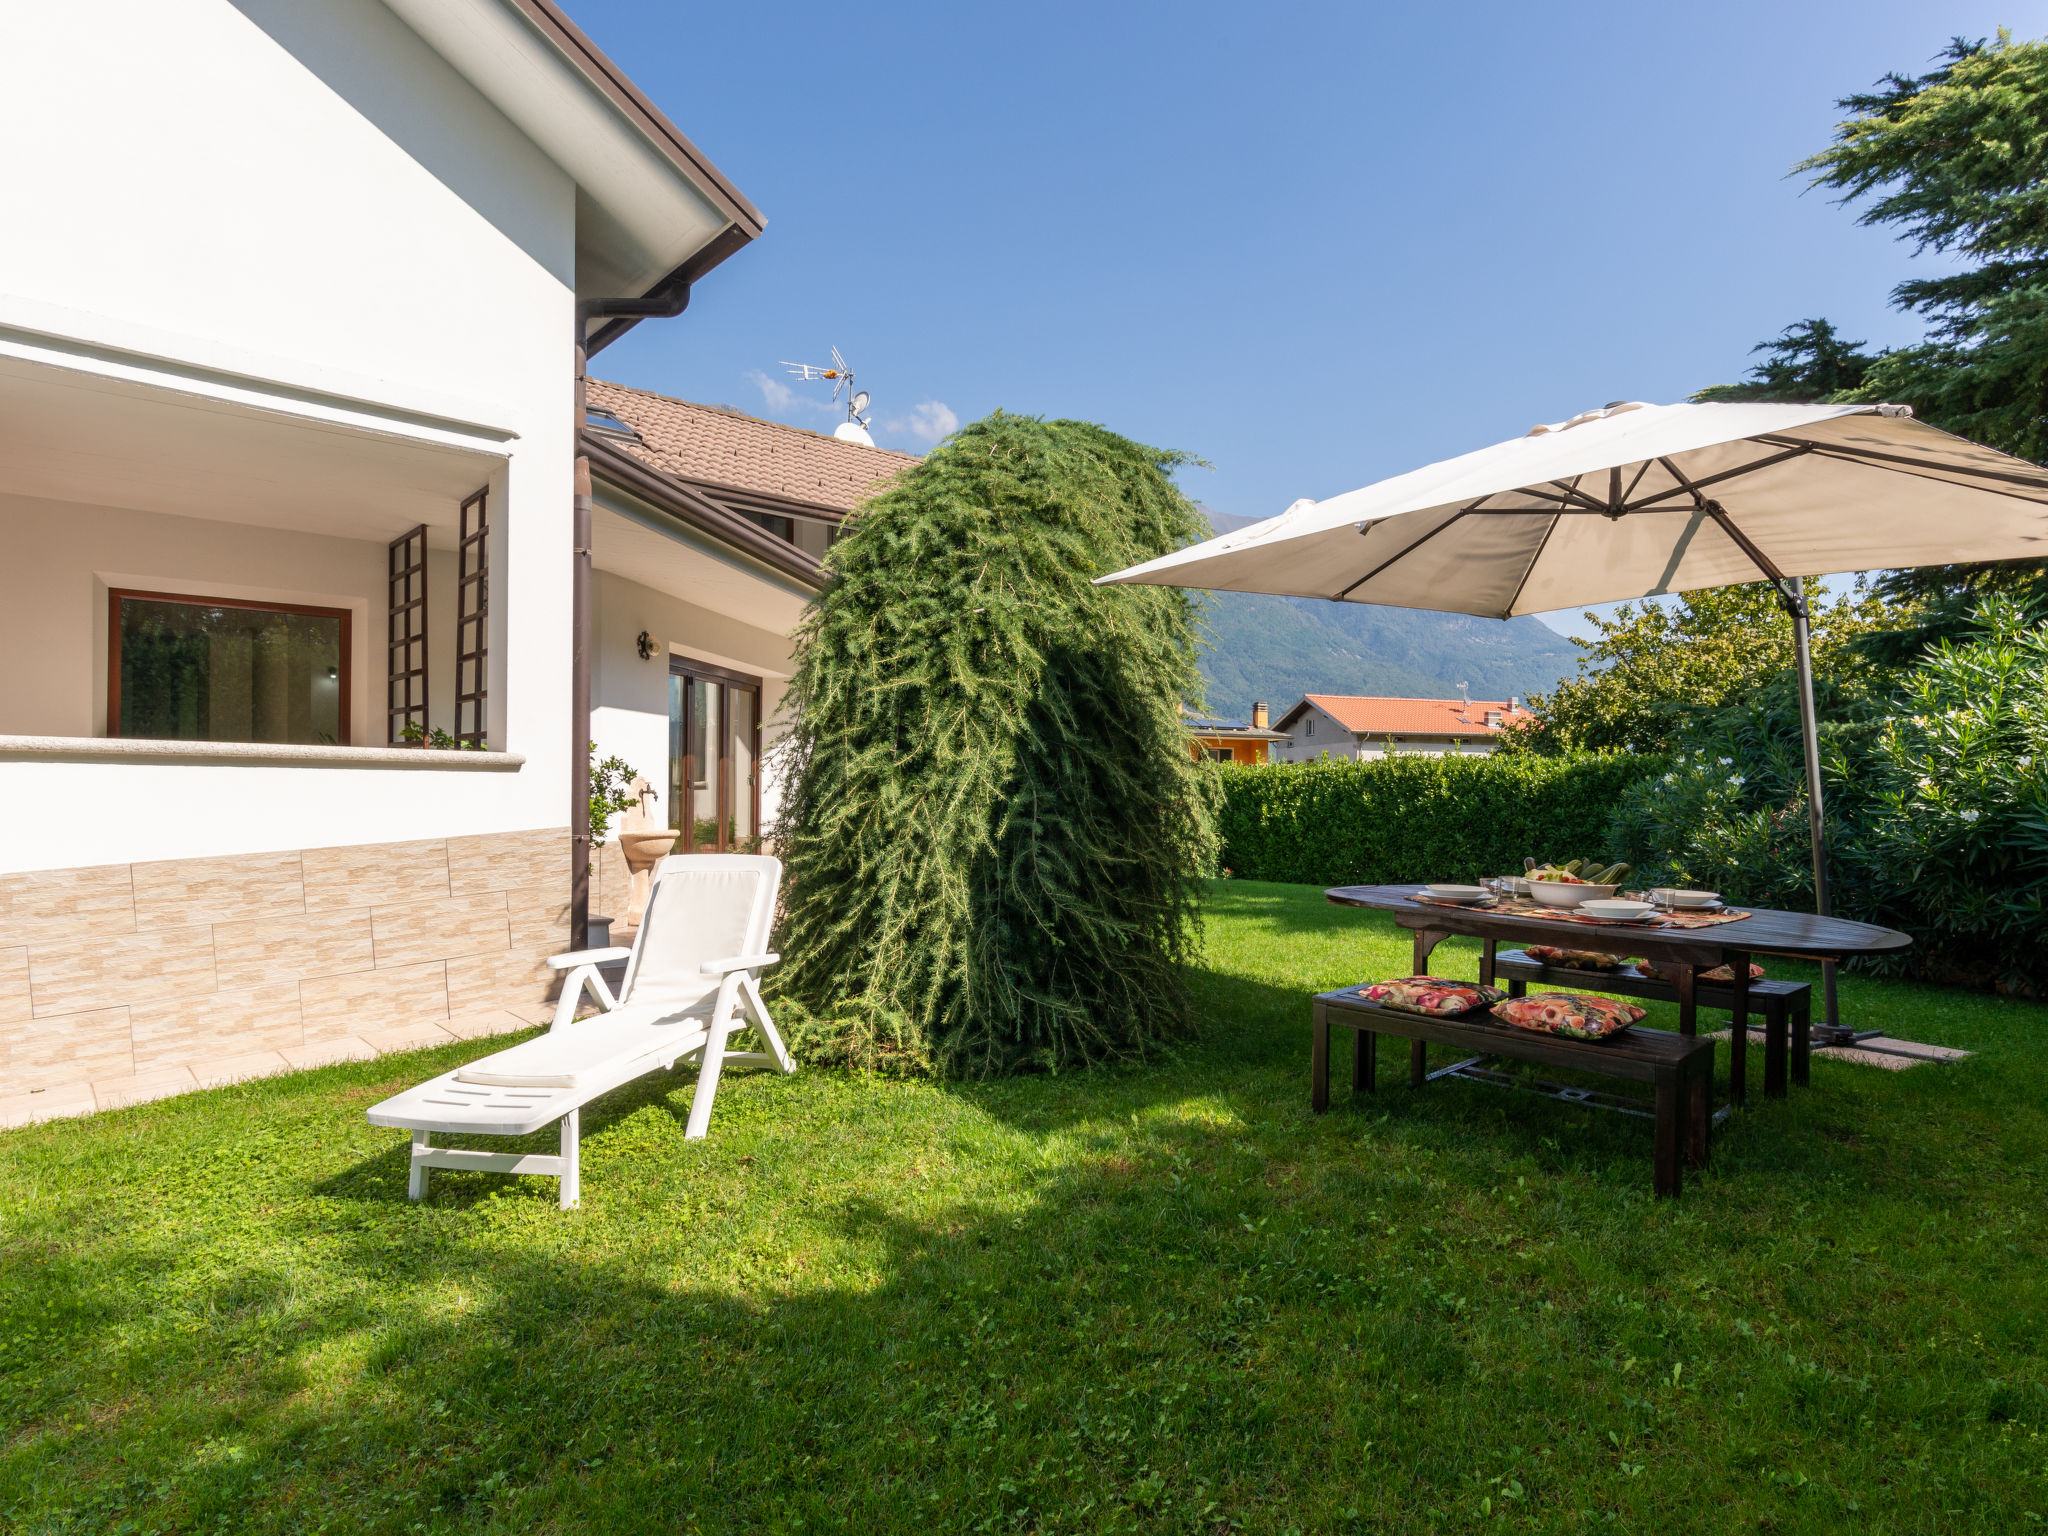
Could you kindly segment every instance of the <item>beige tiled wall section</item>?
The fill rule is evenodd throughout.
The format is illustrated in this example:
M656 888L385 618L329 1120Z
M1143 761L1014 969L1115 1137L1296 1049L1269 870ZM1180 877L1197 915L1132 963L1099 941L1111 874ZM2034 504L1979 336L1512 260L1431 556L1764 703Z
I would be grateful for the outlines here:
M551 975L541 961L567 947L567 831L558 829L439 840L0 875L0 1107L35 1091L108 1103L431 1039L473 1035L546 1019Z

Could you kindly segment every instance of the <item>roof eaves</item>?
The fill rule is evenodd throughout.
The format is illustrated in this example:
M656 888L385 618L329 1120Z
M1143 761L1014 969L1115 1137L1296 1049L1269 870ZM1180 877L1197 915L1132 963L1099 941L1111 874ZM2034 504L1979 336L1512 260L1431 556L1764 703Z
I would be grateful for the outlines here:
M737 188L643 93L552 0L508 0L539 33L729 220L727 227L648 288L643 297L673 293L679 286L686 289L763 232L767 219ZM640 323L638 317L613 317L586 337L586 355L594 354Z
M694 529L817 591L824 585L824 569L816 559L680 481L653 468L595 433L579 433L579 451L589 458L594 475L612 481Z
M743 242L762 233L766 218L560 9L552 0L510 0L530 22L680 170L735 224L745 231Z

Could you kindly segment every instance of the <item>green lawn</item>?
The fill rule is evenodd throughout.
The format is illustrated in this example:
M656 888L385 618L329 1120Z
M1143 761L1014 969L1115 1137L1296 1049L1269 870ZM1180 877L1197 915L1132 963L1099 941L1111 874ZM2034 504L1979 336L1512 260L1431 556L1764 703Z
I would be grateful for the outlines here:
M2044 1191L2048 1191L2048 1007L1849 977L1846 1016L1979 1053L1963 1064L1897 1073L1816 1061L1811 1089L1737 1117L1679 1203L1650 1199L1648 1123L1455 1082L1412 1096L1388 1046L1379 1098L1307 1113L1308 994L1406 967L1406 946L1382 917L1330 908L1309 888L1230 882L1214 888L1197 1047L1149 1068L977 1086L887 1082L819 1072L728 1077L708 1143L685 1144L686 1079L648 1080L586 1114L583 1210L558 1213L552 1181L439 1173L427 1206L406 1205L404 1135L365 1124L368 1103L488 1047L480 1043L356 1064L0 1135L1 1528L10 1531L1464 1531L1468 1530L2024 1532L2048 1516ZM1437 969L1471 977L1477 951L1453 940Z

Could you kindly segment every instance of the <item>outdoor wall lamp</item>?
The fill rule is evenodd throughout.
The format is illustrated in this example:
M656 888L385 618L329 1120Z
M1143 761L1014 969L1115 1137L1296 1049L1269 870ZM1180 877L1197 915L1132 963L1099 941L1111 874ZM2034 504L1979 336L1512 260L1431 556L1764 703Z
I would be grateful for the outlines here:
M652 659L656 653L657 643L648 631L642 630L637 637L636 644L639 657L644 660Z

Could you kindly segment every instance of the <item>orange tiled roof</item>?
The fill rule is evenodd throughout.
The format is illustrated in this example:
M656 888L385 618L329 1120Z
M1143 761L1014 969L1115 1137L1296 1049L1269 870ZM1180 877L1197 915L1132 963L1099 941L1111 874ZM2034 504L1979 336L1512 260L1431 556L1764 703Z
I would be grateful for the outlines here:
M640 433L645 443L618 442L617 446L653 469L691 481L803 503L841 514L851 512L878 484L918 461L917 456L845 442L805 429L742 415L737 412L675 399L592 378L587 381L588 404L609 410Z
M1499 711L1504 724L1534 719L1531 710L1510 708L1507 700L1471 700L1469 704L1460 699L1386 698L1305 694L1304 701L1317 705L1353 732L1373 734L1410 734L1464 736L1494 734L1500 728L1485 725L1487 712Z

